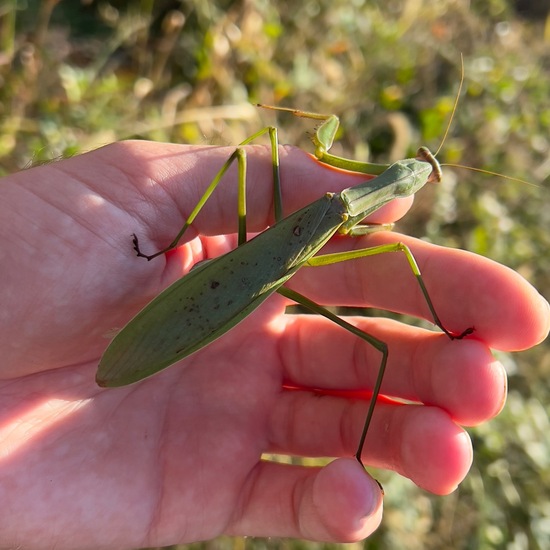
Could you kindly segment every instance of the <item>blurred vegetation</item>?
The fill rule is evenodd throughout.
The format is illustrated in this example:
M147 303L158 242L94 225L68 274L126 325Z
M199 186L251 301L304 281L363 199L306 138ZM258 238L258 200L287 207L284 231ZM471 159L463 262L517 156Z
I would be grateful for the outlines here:
M419 193L414 209L397 229L445 245L468 249L502 262L523 274L549 299L550 295L550 200L546 181L550 172L550 21L546 1L476 0L384 0L239 0L145 0L135 1L3 0L0 4L0 176L36 163L94 148L109 142L130 137L181 142L236 144L273 119L250 106L257 101L337 114L343 121L336 152L350 157L386 161L412 155L420 144L439 147L460 81L460 53L465 57L465 86L449 135L440 154L440 162L463 163L532 181L536 187L447 167L445 185ZM366 542L345 548L440 549L544 549L550 539L550 355L547 343L529 352L503 358L510 375L510 397L504 412L488 425L470 430L476 449L471 473L454 495L434 498L395 474L377 473L386 488L385 518L381 529ZM188 548L321 549L338 546L297 541L223 538ZM283 141L309 148L306 122L279 116Z

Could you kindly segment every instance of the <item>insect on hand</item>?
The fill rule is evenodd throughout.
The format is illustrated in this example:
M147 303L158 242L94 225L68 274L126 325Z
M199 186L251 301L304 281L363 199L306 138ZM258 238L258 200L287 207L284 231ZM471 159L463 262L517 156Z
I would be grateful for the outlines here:
M380 366L355 456L359 462L367 433L379 394L388 356L388 347L384 342L363 331L302 295L283 285L301 268L327 265L388 252L402 252L406 257L429 308L435 324L452 339L460 339L474 331L470 326L458 334L447 330L440 321L413 255L407 246L399 242L380 246L333 254L317 255L318 251L337 233L351 235L365 234L376 229L360 223L365 217L395 198L412 195L426 184L441 181L441 168L434 156L424 147L419 149L416 157L387 165L376 165L348 160L328 154L338 127L338 117L269 107L290 112L297 116L320 120L321 124L313 137L317 156L321 162L367 174L379 174L375 178L337 193L328 193L312 203L286 217L282 216L277 135L275 127L265 128L241 144L246 145L261 134L269 133L272 148L275 224L246 242L245 177L246 161L244 150L239 146L222 167L172 243L160 251L147 255L140 248L138 237L134 235L134 247L138 256L151 260L176 246L231 164L237 159L239 171L239 246L232 251L198 266L165 290L132 319L114 338L101 358L96 378L98 385L105 387L124 386L141 380L156 373L202 348L230 330L276 292L314 312L328 318L379 350L381 354Z

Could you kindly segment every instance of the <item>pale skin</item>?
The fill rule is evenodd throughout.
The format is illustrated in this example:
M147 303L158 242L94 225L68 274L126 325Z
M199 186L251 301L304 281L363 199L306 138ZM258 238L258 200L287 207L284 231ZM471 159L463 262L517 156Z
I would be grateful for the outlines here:
M125 141L82 156L23 171L0 181L0 350L0 547L75 549L159 546L209 539L221 534L284 537L343 542L359 540L374 532L382 517L382 496L378 486L353 458L369 400L338 394L321 397L310 389L369 390L381 359L378 352L324 318L283 315L285 300L277 294L221 340L150 379L124 388L100 389L94 382L96 367L110 335L167 285L186 273L194 263L232 249L236 238L224 236L236 229L234 170L197 219L180 248L151 262L135 257L130 236L137 232L143 247L155 251L170 242L202 192L233 149ZM439 315L448 329L459 331L475 326L474 336L451 342L445 335L385 320L358 319L360 326L389 344L390 354L383 391L422 403L417 405L378 404L366 441L363 462L404 474L426 490L440 495L452 492L467 474L472 458L471 440L461 426L476 425L495 416L505 404L506 379L503 367L491 355L489 347L507 351L527 349L545 338L549 325L549 306L525 280L508 268L466 252L442 248L387 232L353 240L338 238L328 245L334 251L403 239L414 252ZM303 268L290 286L322 304L372 305L429 318L427 307L402 255L392 254L320 268ZM363 179L324 167L296 148L281 147L283 199L288 213L327 191L338 191ZM249 147L249 230L259 231L271 222L271 168L268 148ZM261 453L339 457L324 468L287 466L261 460ZM390 222L405 214L411 200L390 203L370 221ZM305 388L299 391L284 389L283 382Z

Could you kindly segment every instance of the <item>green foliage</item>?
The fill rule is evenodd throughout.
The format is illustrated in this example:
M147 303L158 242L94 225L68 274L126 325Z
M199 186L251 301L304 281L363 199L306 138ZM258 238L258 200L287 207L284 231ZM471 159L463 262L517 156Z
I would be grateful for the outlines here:
M549 195L543 181L549 174L550 105L548 95L550 76L549 22L520 20L507 0L441 0L437 2L353 0L265 0L99 1L78 3L73 1L7 0L0 10L0 175L64 155L70 155L128 137L202 143L238 143L273 119L271 114L256 111L249 103L260 102L338 114L342 121L342 132L335 153L387 162L412 154L419 144L437 148L444 134L460 79L460 53L465 57L465 87L448 137L440 154L441 162L461 163L529 180L540 188L447 167L445 184L418 197L416 206L399 229L444 245L465 248L500 261L525 275L546 297L550 297ZM504 412L491 424L470 430L476 444L473 472L451 497L432 497L394 474L380 473L387 493L385 521L378 533L357 548L455 549L545 548L550 537L550 485L549 392L550 358L548 344L506 360L510 376L510 399ZM336 547L298 541L218 539L215 548L315 549ZM280 115L283 141L309 148L307 123Z

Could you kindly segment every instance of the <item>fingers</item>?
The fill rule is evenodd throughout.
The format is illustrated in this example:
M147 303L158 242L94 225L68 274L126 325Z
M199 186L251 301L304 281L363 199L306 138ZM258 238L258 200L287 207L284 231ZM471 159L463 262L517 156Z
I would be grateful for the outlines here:
M249 477L249 487L242 492L247 498L236 510L236 514L227 533L235 535L291 537L319 541L350 542L364 539L378 527L382 517L382 494L376 482L370 478L356 461L351 459L339 459L324 468L305 468L265 462L259 464L254 475Z
M409 478L420 487L437 494L447 494L453 491L467 474L472 462L472 446L468 435L441 409L434 407L378 403L364 445L362 459L366 464L395 471ZM354 400L331 396L321 396L301 391L289 391L281 399L272 416L271 435L271 452L309 456L352 456L356 451L368 408L368 401Z
M387 344L388 358L381 390L381 394L404 400L437 406L445 410L454 421L462 425L476 425L497 415L503 407L506 396L506 376L503 366L495 360L487 346L476 340L451 341L447 336L412 327L386 319L351 318L353 324ZM382 354L371 345L326 319L310 316L292 316L278 343L279 354L282 359L285 379L292 386L325 390L344 390L359 393L365 399L373 388L381 366Z
M548 333L550 321L548 304L531 285L515 272L486 258L462 251L439 247L402 235L379 233L360 239L335 239L325 249L329 252L351 248L361 248L399 241L409 245L420 268L427 290L439 317L447 329L460 332L470 327L475 329L472 337L480 339L492 347L506 351L526 349L542 341ZM413 315L433 321L425 299L403 252L394 252L340 263L324 267L304 268L292 279L290 285L314 300L329 305L372 306Z
M477 340L450 341L445 335L403 325L387 319L351 319L354 323L388 344L389 357L382 389L384 395L425 404L417 406L383 402L377 403L364 446L363 458L366 463L399 472L427 490L440 494L446 494L454 490L468 472L473 457L469 436L457 424L476 424L495 416L503 406L506 394L506 376L503 366L493 359L489 349ZM370 394L361 390L372 389L381 361L381 354L361 341L355 336L328 321L308 316L296 316L292 320L279 345L289 383L304 388L338 389L346 391L313 392L303 389L284 392L271 416L271 447L274 452L311 456L350 456L356 451L369 404Z

